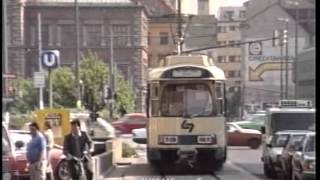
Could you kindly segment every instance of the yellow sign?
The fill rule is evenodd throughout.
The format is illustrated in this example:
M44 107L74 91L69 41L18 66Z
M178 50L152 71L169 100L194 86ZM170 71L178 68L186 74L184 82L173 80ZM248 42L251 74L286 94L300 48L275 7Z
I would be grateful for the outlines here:
M249 67L249 81L263 81L262 74L267 71L280 71L282 69L284 72L285 68L285 61L281 66L281 62L266 62L268 63L263 63L259 64L254 70L252 67ZM290 67L289 65L288 67Z
M42 109L44 110L40 110L36 111L36 120L42 132L44 129L44 125L45 121L47 121L51 122L51 125L54 136L55 144L63 145L64 136L70 133L70 128L71 130L70 123L70 113L68 110L64 109Z

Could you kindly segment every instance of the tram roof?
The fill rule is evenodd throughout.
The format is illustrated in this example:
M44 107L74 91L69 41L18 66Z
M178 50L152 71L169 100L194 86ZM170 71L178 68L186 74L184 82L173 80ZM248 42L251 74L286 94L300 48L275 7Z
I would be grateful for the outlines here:
M181 67L193 67L203 69L208 71L211 73L212 77L207 79L216 80L225 80L225 78L224 71L220 68L214 65L214 64L211 59L207 56L203 55L194 55L190 56L186 55L178 56L169 56L165 58L166 66L164 65L161 67L155 68L149 71L149 80L161 80L164 78L161 78L162 74L167 71L170 70Z

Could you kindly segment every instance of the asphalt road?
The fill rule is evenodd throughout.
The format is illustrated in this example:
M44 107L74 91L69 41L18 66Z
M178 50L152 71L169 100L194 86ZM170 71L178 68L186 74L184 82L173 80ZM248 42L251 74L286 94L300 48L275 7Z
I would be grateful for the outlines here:
M199 174L192 172L186 172L182 174L163 174L157 170L148 165L146 159L146 145L138 145L132 141L130 135L126 135L121 137L122 141L131 145L137 149L138 157L134 159L131 159L132 165L118 166L110 173L106 175L103 179L110 180L268 180L268 178L265 178L263 174L263 166L260 160L261 154L261 148L253 150L247 147L228 147L228 159L222 171L220 171L214 174Z

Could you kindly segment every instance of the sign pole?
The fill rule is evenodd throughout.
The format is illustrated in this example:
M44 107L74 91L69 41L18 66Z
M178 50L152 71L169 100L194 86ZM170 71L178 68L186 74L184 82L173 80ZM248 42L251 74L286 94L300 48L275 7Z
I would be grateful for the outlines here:
M48 69L49 75L49 106L52 110L53 104L53 98L52 93L53 95L52 90L52 75L51 68Z
M41 15L42 14L38 13L38 54L39 58L38 56L39 64L39 72L42 72L41 55L42 53L42 46L41 29ZM44 108L43 99L43 89L41 86L39 89L39 109L43 109Z

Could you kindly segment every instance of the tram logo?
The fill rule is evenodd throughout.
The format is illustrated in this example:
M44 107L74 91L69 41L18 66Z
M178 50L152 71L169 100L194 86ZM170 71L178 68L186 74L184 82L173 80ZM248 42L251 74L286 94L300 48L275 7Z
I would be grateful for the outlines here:
M194 124L192 123L188 123L187 120L184 120L181 125L181 128L184 129L188 129L190 133L191 131L192 133L194 126Z

